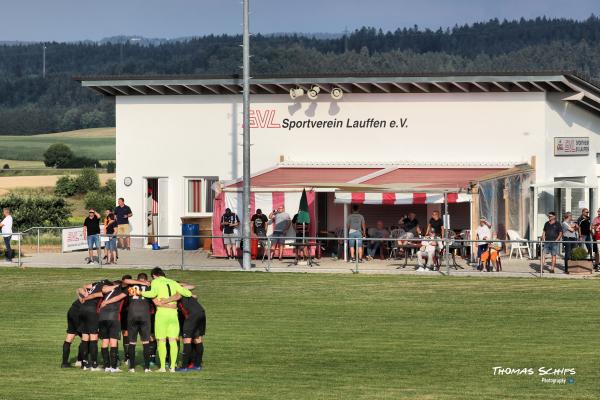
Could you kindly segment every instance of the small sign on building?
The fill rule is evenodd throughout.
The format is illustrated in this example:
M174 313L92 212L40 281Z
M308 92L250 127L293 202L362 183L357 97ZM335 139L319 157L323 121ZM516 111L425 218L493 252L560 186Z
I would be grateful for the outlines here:
M554 156L585 156L589 155L590 143L590 139L587 137L554 137Z

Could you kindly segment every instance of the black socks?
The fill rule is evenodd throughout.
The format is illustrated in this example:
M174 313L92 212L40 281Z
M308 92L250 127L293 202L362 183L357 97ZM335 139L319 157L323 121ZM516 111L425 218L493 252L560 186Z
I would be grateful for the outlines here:
M95 368L97 367L98 349L97 340L90 340L89 343L89 356L91 367Z
M71 343L65 341L63 344L62 359L62 364L69 364L69 359L70 349Z
M86 367L88 362L89 346L89 341L82 341L80 347L81 362L82 362L81 368L82 368Z
M128 352L127 359L128 357L129 367L130 369L135 368L135 359L136 345L134 344L128 344L127 348Z
M195 356L195 364L198 368L202 366L204 349L204 343L202 342L200 343L196 343L195 346L196 353Z
M109 368L111 367L109 355L109 351L108 347L103 347L102 346L101 351L103 362L104 368Z
M191 360L192 350L192 344L190 343L185 343L184 342L183 347L182 368L187 368Z
M123 344L124 356L125 360L127 360L129 356L129 337L127 336L123 336Z
M143 344L143 349L144 365L144 369L149 369L150 367L151 351L150 347L151 347L149 343L145 343L147 344Z
M111 363L110 364L111 368L116 369L117 367L118 357L117 359L118 353L118 347L110 347L110 359Z

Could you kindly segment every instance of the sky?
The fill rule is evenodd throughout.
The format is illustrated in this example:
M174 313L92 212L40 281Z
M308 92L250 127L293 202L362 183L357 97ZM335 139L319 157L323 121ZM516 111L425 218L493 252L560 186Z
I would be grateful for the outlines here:
M0 0L0 41L56 41L97 40L107 37L122 35L156 38L173 38L224 33L241 33L241 0ZM348 0L250 0L251 14L251 31L265 33L283 32L326 33L341 33L346 29L351 30L364 26L371 26L388 30L416 25L429 28L448 27L459 24L483 21L493 18L506 19L530 18L541 16L584 19L593 14L600 15L600 0L592 0Z

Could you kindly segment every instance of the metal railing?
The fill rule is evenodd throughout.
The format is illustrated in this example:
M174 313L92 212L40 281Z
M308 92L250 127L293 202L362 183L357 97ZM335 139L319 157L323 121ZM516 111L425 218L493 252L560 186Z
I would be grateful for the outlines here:
M497 244L506 249L513 244L526 245L531 260L539 260L539 277L544 275L544 244L553 243L563 244L568 243L573 246L581 246L598 244L594 241L585 241L581 240L568 242L562 241L549 241L518 239L513 240L497 239L486 241L471 239L449 238L369 238L339 237L298 237L294 236L278 237L270 236L266 237L252 237L251 240L257 240L261 242L263 257L262 261L266 263L265 271L271 271L272 261L272 252L277 241L285 241L285 248L293 247L297 249L308 248L308 265L318 264L317 258L312 256L314 252L316 257L320 248L335 248L338 255L341 248L344 254L340 258L348 259L346 249L353 247L356 256L359 252L359 240L365 245L370 242L379 242L389 244L388 248L399 248L392 243L400 241L411 245L405 247L405 265L408 261L409 251L418 251L423 242L437 241L440 251L437 253L440 273L445 266L445 273L450 276L452 267L458 269L451 251L469 252L472 263L478 245L484 242ZM191 238L217 240L232 239L240 244L243 240L242 236L204 235L139 235L135 234L123 235L112 235L100 234L100 238L115 238L146 239L150 238L154 240L165 239L179 242L180 248L179 261L170 264L179 266L183 270L186 266L186 260L185 239ZM11 234L18 237L18 266L23 267L22 252L22 246L23 238L27 235L37 235L37 253L40 254L40 232L44 230L58 230L76 228L77 227L33 227L21 232ZM360 262L359 257L355 257L352 273L360 273ZM98 264L102 269L103 265L102 257L104 253L101 247L98 251L99 256ZM62 251L62 234L59 234L61 241L60 245ZM540 251L540 257L536 257L538 247ZM298 250L294 256L298 259ZM329 242L336 243L332 247ZM453 264L449 263L452 256Z

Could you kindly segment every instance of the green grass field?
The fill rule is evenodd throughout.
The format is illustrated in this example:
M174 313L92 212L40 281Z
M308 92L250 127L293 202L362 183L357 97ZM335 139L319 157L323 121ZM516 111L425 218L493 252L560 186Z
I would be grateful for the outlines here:
M204 372L184 374L110 374L59 369L67 311L77 285L105 276L117 279L124 271L1 268L0 289L0 399L78 399L90 397L111 399L134 396L146 399L461 399L597 399L600 394L598 375L600 371L600 292L598 279L578 280L504 278L494 279L445 277L203 272L168 272L168 276L196 284L199 297L207 310L208 321ZM537 368L576 368L574 384L555 385L541 382ZM535 368L536 376L493 376L492 367Z
M28 136L0 136L0 147L2 150L3 163L0 167L7 163L13 168L29 168L29 166L19 166L19 164L13 164L11 160L29 161L26 163L36 165L30 161L43 161L43 154L50 145L56 143L63 143L68 145L77 156L84 156L100 160L114 160L116 155L115 151L115 128L97 128L68 132Z

